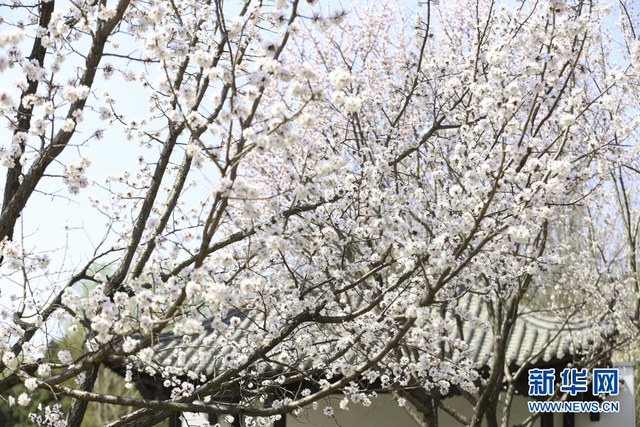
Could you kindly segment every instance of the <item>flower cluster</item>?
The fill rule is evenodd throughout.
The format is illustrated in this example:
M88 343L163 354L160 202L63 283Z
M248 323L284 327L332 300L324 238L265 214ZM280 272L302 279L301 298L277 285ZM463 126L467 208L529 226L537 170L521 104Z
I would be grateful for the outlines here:
M89 183L89 182L85 175L86 170L91 163L91 162L87 156L81 156L77 161L68 161L63 174L62 179L63 183L67 186L69 193L74 194L78 194L80 189L86 187Z

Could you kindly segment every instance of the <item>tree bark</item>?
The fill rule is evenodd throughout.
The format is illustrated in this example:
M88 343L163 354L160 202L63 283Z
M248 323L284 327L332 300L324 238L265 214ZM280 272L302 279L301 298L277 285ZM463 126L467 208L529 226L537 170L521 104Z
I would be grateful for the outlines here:
M88 400L74 399L68 414L67 421L67 427L80 427L84 418L89 401ZM86 371L86 376L79 388L81 390L91 392L95 384L100 367L100 363L93 366L93 367Z

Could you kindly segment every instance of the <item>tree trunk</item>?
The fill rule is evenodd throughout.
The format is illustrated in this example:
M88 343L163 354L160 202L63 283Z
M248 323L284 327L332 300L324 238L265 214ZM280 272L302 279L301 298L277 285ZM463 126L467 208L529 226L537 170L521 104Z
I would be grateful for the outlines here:
M84 418L88 404L87 400L74 399L71 406L67 419L67 427L80 427ZM85 391L92 392L97 378L100 367L100 365L96 365L86 371L86 376L79 388L80 390Z

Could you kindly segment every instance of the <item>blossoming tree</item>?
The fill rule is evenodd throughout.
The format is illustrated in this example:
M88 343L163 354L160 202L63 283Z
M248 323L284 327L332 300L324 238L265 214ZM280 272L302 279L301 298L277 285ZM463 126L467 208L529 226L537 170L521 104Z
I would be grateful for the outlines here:
M624 66L612 64L610 37L603 22L609 12L600 2L424 2L421 16L394 4L337 6L308 0L254 1L230 5L218 0L29 2L14 1L2 24L0 68L13 85L0 89L1 112L8 126L0 155L6 174L0 223L3 294L15 294L3 302L0 394L18 384L75 399L66 415L57 406L33 417L41 424L79 426L89 401L137 408L110 426L149 426L182 411L242 416L247 425L266 425L286 413L298 412L333 393L345 393L341 406L369 404L371 389L416 390L433 397L455 387L477 399L470 425L478 426L485 417L496 424L496 403L505 378L506 339L525 302L545 287L563 258L548 245L565 216L598 191L611 162L623 156L637 129L630 101L637 90L638 43L629 37ZM128 383L137 371L160 379L171 394L165 399L139 399L94 393L93 386L106 360L123 360ZM466 341L448 338L462 319L494 330L493 362L488 378L477 376ZM86 342L80 357L64 350L50 355L45 339L61 336L60 325L85 332ZM490 326L459 307L459 300L469 292L483 298L493 315ZM63 212L79 209L88 223L42 217L44 195ZM191 360L164 358L158 345L169 337L191 352ZM75 244L47 241L54 228L66 227ZM577 303L572 310L549 307L559 319L586 314ZM132 161L138 169L98 176L94 173ZM434 402L420 406L426 425L436 425ZM606 307L618 296L606 294L598 303ZM312 386L294 391L286 385L304 383ZM213 367L207 374L192 367L198 364ZM80 285L90 286L88 297L81 298ZM29 406L27 392L17 402ZM61 384L76 378L77 388Z

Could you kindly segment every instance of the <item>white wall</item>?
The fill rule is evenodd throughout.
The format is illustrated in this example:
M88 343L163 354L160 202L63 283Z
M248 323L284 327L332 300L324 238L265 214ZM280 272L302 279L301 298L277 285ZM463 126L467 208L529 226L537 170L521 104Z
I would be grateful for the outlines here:
M634 394L635 390L634 377L635 363L631 362L619 362L613 364L613 367L619 369L619 376L620 382L618 395L609 397L604 401L616 401L620 402L620 412L616 413L600 413L600 421L590 421L589 413L578 413L575 415L576 427L607 427L611 426L620 427L635 427L635 398ZM554 425L560 426L561 415L557 413L554 419Z
M182 427L200 427L204 421L208 420L207 414L197 413L183 413L182 422Z
M371 405L367 407L360 404L349 403L347 411L340 409L340 401L343 395L337 395L318 402L318 409L314 410L310 407L302 414L296 417L290 414L286 416L286 427L358 427L362 426L371 427L412 427L417 425L404 409L398 405L394 398L389 394L381 394L376 398L371 398ZM620 371L620 390L618 396L612 396L605 400L620 402L620 413L600 413L600 421L591 421L588 413L575 413L576 427L635 427L634 369L636 364L629 362L614 364ZM522 422L530 415L527 404L530 398L521 396L515 396L512 406L509 426ZM452 398L446 399L446 403L468 418L472 416L472 407L464 397L457 396ZM462 424L440 409L439 414L439 427L462 427ZM198 427L206 420L206 416L202 414L184 414L189 423L183 421L183 426ZM554 427L562 427L562 414L558 413L554 415ZM326 406L331 406L335 414L331 417L324 415L323 411ZM540 419L535 422L534 427L540 427ZM222 427L228 427L227 422L220 422ZM487 426L485 421L482 426Z
M349 404L349 411L340 410L339 401L341 397L337 397L331 400L331 405L334 410L334 419L323 414L323 410L327 403L320 403L317 410L310 410L299 417L287 416L286 427L339 427L357 427L361 426L372 427L388 427L393 426L412 427L417 425L404 409L398 405L390 394L381 394L378 398L372 399L371 407ZM509 425L522 421L529 416L526 398L517 395L514 400L512 414ZM472 408L466 399L460 396L446 399L447 404L468 418L472 415ZM439 427L462 427L462 424L440 409L439 416ZM538 420L533 427L537 427L540 425ZM482 424L486 427L486 421Z
M368 408L358 404L350 403L348 411L341 410L339 405L342 395L333 397L327 400L320 401L317 410L310 409L298 417L287 415L286 423L287 427L333 426L350 427L362 426L371 427L415 426L415 423L403 408L399 407L397 403L390 394L382 394L375 398L371 398L371 404ZM334 417L328 417L322 412L326 406L331 406L334 411Z

